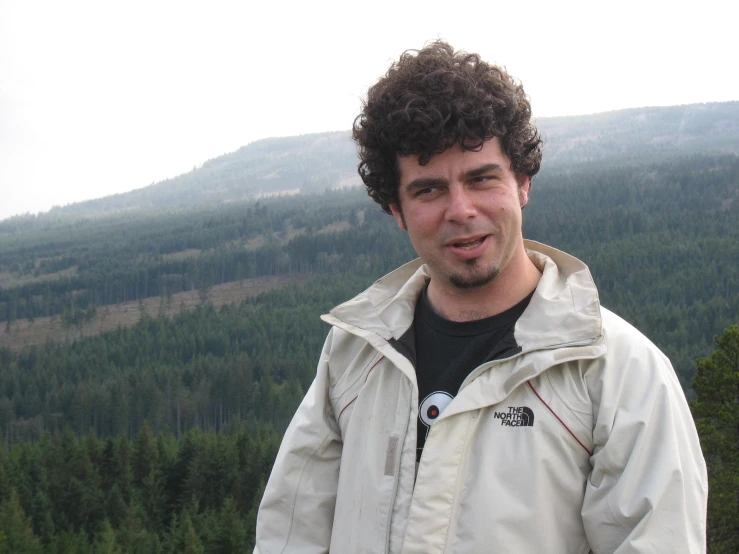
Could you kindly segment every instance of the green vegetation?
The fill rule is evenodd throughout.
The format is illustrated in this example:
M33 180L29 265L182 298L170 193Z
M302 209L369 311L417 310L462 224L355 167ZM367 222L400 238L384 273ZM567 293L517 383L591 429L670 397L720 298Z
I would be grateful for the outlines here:
M584 167L550 175L534 184L531 203L524 212L525 236L562 249L586 261L598 286L602 303L632 323L668 354L685 388L689 387L697 359L711 350L713 336L739 319L739 204L739 161L737 157L690 156L658 164L644 163L617 169L600 170Z
M739 553L739 477L739 325L733 325L715 339L716 349L710 357L698 360L698 367L693 383L697 398L692 407L701 440L701 445L709 468L709 502L708 506L709 542L710 551L714 553Z
M268 292L253 300L217 309L208 304L174 319L143 317L137 326L67 344L50 343L16 352L0 348L0 430L8 444L41 438L45 431L60 431L67 426L80 436L91 432L102 437L120 435L134 437L147 419L154 431L169 429L178 435L194 428L216 432L243 423L264 422L282 431L311 382L326 330L316 317L367 284L366 279L346 274L315 279L309 285Z
M133 552L140 553L222 553L245 552L253 546L256 510L281 437L270 427L239 428L228 434L191 430L178 441L169 431L154 435L144 423L138 436L132 440L120 436L103 440L92 434L79 438L69 430L54 436L44 435L40 441L18 445L8 451L0 448L0 554Z
M231 206L218 212L214 210L166 214L154 220L141 215L100 220L82 220L71 223L39 223L39 227L19 234L0 225L0 271L11 274L16 283L0 289L0 321L59 314L67 310L84 309L92 305L100 306L199 289L258 276L295 273L321 273L350 268L353 262L384 268L399 258L386 259L387 253L378 249L388 233L396 232L389 245L401 250L406 258L412 254L400 233L388 227L388 219L372 208L365 196L356 189L349 192L305 198L292 198ZM341 222L356 224L349 232L331 232L331 226Z

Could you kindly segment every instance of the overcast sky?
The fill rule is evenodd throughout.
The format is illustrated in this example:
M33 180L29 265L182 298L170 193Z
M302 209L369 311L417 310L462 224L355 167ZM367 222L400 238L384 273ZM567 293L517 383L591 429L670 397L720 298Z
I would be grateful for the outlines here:
M530 1L348 1L162 1L0 0L0 218L131 190L186 172L203 162L260 138L349 129L364 92L402 51L439 37L505 67L524 84L536 116L583 114L631 107L739 100L735 14L729 0L608 2Z

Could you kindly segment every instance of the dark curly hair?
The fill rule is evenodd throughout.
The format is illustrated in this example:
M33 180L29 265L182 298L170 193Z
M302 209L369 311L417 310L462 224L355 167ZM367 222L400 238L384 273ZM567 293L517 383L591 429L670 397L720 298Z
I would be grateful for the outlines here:
M446 42L436 41L422 49L405 51L379 81L369 89L360 114L353 123L353 139L357 143L360 160L358 171L371 197L389 214L391 204L398 204L398 156L418 155L420 165L426 165L434 155L458 144L465 150L479 150L488 139L499 136L503 150L511 161L511 169L516 173L533 177L539 170L542 155L540 135L531 121L531 108L522 86L503 69L485 62L476 54L457 52Z

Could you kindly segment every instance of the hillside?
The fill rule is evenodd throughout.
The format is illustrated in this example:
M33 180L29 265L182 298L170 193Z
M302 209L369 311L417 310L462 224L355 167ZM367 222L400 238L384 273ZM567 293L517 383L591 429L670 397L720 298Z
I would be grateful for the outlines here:
M355 149L348 132L333 132L256 141L233 152L207 161L190 172L134 191L53 209L44 217L55 218L91 216L123 212L218 206L266 195L316 192L358 184ZM739 101L668 107L639 108L589 115L538 119L537 123L545 141L545 155L542 174L583 163L616 166L640 160L663 161L671 156L695 153L739 153ZM13 218L16 226L28 218ZM10 221L0 225L0 234Z
M717 153L739 154L739 102L727 102L664 107L637 108L580 116L542 118L539 123L545 142L545 154L543 170L558 169L584 163L596 163L599 167L624 165L648 159L652 162L663 161L671 157L712 152Z

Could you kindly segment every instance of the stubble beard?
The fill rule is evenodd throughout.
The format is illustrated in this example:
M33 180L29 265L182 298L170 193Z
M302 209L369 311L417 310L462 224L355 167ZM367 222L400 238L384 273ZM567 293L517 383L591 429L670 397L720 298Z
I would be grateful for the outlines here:
M448 278L450 284L459 289L465 290L470 289L483 287L494 281L499 276L500 272L499 267L494 265L484 269L484 273L475 272L471 275L467 275L460 273L452 273ZM473 269L478 263L478 259L465 260L466 265Z

